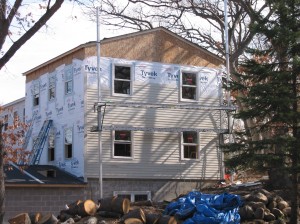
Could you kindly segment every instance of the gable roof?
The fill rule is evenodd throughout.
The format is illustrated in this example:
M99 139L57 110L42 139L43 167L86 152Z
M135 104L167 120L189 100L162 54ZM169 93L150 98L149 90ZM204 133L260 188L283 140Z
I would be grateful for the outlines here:
M214 54L200 46L190 41L183 38L167 29L163 27L158 27L152 29L135 32L127 34L121 35L115 37L105 38L100 41L100 44L106 45L114 42L119 41L125 40L134 37L138 37L143 35L152 34L157 32L161 32L165 33L169 35L173 38L177 40L206 55L207 55L222 64L226 61L215 54ZM39 69L49 64L67 56L84 48L93 47L91 46L96 46L97 42L95 41L91 41L80 45L53 58L23 73L24 77Z
M184 42L189 45L204 53L209 55L222 62L225 60L215 54L196 44L182 37L167 29L163 27L158 27L156 28L150 29L131 33L118 36L109 38L103 38L105 39L101 40L101 43L105 43L114 41L119 40L126 39L133 36L145 35L146 34L155 32L162 31L183 42Z

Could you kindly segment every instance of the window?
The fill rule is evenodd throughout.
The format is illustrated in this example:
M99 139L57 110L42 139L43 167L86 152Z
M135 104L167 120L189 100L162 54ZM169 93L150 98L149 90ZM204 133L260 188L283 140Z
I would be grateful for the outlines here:
M65 80L65 95L71 94L73 91L73 79L72 66L69 66L69 68L66 68L64 75L66 76L64 76Z
M56 79L55 75L51 75L49 78L48 97L49 101L54 100L55 98L56 87L55 82L56 84Z
M4 118L3 126L3 130L6 131L8 128L8 115L5 115Z
M18 113L17 111L14 111L13 117L14 127L17 127L19 122L19 118Z
M119 196L117 197L127 198L132 202L144 201L151 200L151 192L149 191L114 191L113 194L113 196Z
M33 91L33 106L37 106L39 105L39 101L40 89L39 82L37 82L34 84Z
M65 158L72 158L73 156L72 144L73 138L73 130L72 128L69 128L65 129L65 144L64 142L65 146Z
M114 133L113 153L113 157L132 157L132 148L131 131L121 130L116 130Z
M182 143L181 158L184 159L198 159L199 157L199 151L198 136L197 132L188 131L186 132L182 132Z
M53 129L51 129L50 133L49 131L48 144L48 161L54 161L55 159L55 133Z
M130 95L131 93L132 86L131 81L131 67L129 66L125 66L115 65L114 68L114 74L113 89L114 93L119 94L125 94Z
M197 75L196 73L192 73L182 72L181 79L181 99L196 100L197 98L197 91L198 93L197 84Z

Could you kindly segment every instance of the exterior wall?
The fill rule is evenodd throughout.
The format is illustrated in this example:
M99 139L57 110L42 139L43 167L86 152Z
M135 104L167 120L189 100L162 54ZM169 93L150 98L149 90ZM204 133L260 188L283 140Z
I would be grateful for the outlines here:
M88 187L25 187L6 187L5 204L5 210L4 223L8 223L9 219L21 213L26 212L30 212L34 213L39 212L43 214L51 213L57 216L60 211L64 209L66 204L69 204L80 199L81 200L90 199L86 197L90 194L88 194Z
M45 120L53 119L53 126L50 132L53 132L55 136L55 157L54 161L48 161L48 141L46 141L41 157L40 164L55 165L77 176L83 176L84 162L84 111L84 77L81 72L81 61L75 59L69 64L61 64L49 73L48 72L38 76L39 77L26 83L26 90L27 94L26 101L26 120L28 123L32 122L32 130L31 139L27 148L28 150L32 149L34 137L37 137ZM72 158L66 158L65 151L65 129L72 129L72 135L73 139L72 148ZM65 95L65 79L67 73L72 74L73 80L73 89L72 93ZM55 86L55 99L49 100L48 90L49 88L49 77L54 75L56 77ZM34 86L37 82L40 86L39 105L34 106L33 99Z
M133 131L133 158L112 158L112 131L106 130L102 131L103 175L104 178L163 179L220 179L221 175L222 157L218 147L218 135L215 131L221 128L220 110L193 110L166 108L162 109L121 107L113 107L107 106L105 112L103 126L125 126L138 128L148 128L151 132L139 131ZM191 101L181 101L179 95L179 83L180 71L197 71L206 74L212 82L214 76L218 71L213 69L165 64L134 61L119 59L101 58L101 96L103 102L125 102L165 104L191 103ZM180 142L180 132L156 132L151 130L157 128L177 128L209 129L210 132L200 132L200 155L198 160L183 160L180 156L181 151ZM131 96L116 96L112 94L111 85L112 69L113 63L132 65L134 71L133 92ZM99 176L99 156L98 133L87 132L86 145L86 174L87 178ZM93 109L94 103L98 101L97 86L91 82L87 80L87 99L86 122L88 131L93 126L97 125L97 114ZM193 101L192 105L196 104L209 107L220 106L221 92L219 86L213 86L211 94L201 94L198 102ZM138 66L143 66L150 74L150 70L158 76L156 82L153 78L145 77L146 81L140 78ZM93 57L84 62L87 66L92 67ZM171 75L175 79L164 81L163 76ZM85 70L87 78L93 74ZM169 73L163 73L166 69Z
M204 180L206 181L198 180L172 180L166 179L162 180L136 179L113 179L103 179L103 197L111 197L115 191L136 192L143 192L150 191L151 200L156 201L164 201L162 200L170 201L176 198L182 194L185 194L193 190L200 190L200 191L204 188L213 186L217 182L213 180ZM98 179L92 178L88 180L90 192L92 192L92 196L93 200L98 200L99 184Z
M0 115L0 119L4 120L5 115L8 115L8 124L9 126L13 125L14 117L14 113L16 112L18 116L20 122L24 122L25 120L25 98L22 98L17 100L2 106Z

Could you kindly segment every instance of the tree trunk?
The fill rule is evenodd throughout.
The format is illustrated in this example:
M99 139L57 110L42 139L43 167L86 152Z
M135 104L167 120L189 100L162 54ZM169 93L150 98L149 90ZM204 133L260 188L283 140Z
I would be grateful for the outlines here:
M115 197L111 197L103 198L97 201L101 204L100 205L99 211L105 211L119 213L123 215L128 213L130 208L130 203L129 199L125 198L118 197L114 196Z
M124 221L131 218L135 218L140 220L144 223L146 222L146 218L145 213L143 210L144 209L139 208L137 209L131 210L126 214L122 217L122 221L123 219Z
M31 220L28 213L21 213L8 220L9 223L12 224L31 224Z
M49 213L45 215L38 221L38 224L57 224L58 222L58 220L53 214Z
M5 195L4 170L4 162L3 158L4 154L4 149L3 145L2 132L3 124L1 120L0 123L0 224L2 224L4 219L5 203L4 205Z

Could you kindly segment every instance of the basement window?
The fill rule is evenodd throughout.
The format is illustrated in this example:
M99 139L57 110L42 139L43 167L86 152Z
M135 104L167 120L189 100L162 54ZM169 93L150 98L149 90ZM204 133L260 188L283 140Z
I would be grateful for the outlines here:
M181 158L184 159L198 159L199 157L199 142L198 133L196 132L190 131L186 131L188 132L182 132L181 137L181 143L182 141L181 148Z
M113 194L113 196L119 196L117 197L127 198L132 202L144 201L151 200L151 191L114 191Z
M48 97L49 101L51 101L55 99L56 85L55 86L56 80L56 79L55 75L51 75L49 78L49 82Z
M132 148L132 135L131 131L123 130L115 130L113 134L113 157L126 157L131 158L133 157Z
M114 64L113 81L113 92L114 94L118 94L131 95L132 93L132 71L131 66L115 65Z
M72 128L68 128L66 129L65 130L65 144L64 142L65 146L65 158L68 159L73 157L73 149L72 145L73 141L73 130Z
M198 90L197 85L197 75L196 73L186 72L182 72L181 75L181 99L184 100L197 100L197 94Z

